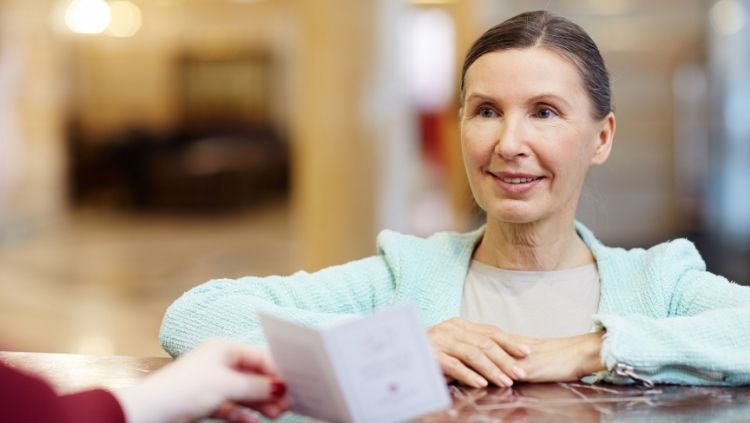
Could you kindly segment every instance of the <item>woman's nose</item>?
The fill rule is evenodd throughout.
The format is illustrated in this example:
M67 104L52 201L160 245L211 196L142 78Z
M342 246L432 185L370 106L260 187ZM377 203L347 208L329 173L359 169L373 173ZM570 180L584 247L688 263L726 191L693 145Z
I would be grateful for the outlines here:
M524 140L524 132L522 123L514 119L506 119L501 127L497 136L494 152L506 160L512 160L517 157L526 155L526 144Z

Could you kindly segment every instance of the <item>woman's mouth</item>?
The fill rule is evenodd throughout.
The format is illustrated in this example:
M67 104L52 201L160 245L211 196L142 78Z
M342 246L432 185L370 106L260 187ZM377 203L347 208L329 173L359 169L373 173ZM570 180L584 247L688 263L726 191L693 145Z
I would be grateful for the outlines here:
M488 172L491 176L496 186L502 190L506 195L519 196L526 195L543 181L546 177L520 173L500 172L496 173Z
M534 177L514 178L507 178L499 177L502 181L508 184L524 184L532 182L538 180L542 179L544 177L539 176L538 177Z

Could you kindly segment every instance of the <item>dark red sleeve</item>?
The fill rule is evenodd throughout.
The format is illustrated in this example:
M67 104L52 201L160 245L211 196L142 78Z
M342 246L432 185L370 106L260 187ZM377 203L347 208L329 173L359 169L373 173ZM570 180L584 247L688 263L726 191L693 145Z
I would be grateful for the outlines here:
M62 423L74 422L89 423L125 423L124 414L117 400L110 392L100 389L91 390L64 396L57 395L49 384L39 378L14 369L0 362L0 421L5 422L39 422Z

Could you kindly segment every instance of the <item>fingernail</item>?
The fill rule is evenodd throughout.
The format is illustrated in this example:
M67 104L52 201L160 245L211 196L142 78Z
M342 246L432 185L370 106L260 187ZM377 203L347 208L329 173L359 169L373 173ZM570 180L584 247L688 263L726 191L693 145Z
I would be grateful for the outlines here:
M486 387L488 384L487 380L486 380L483 378L479 377L475 379L475 383L480 387Z
M501 379L504 383L505 386L509 387L513 385L513 381L508 377L506 375L502 375L501 378Z
M524 378L526 377L526 373L520 367L516 366L515 365L512 369L513 373L519 378Z
M531 349L529 346L525 345L521 345L519 348L523 353L527 355L531 353Z
M270 393L273 398L279 398L283 397L287 390L285 383L279 380L274 380L271 382Z

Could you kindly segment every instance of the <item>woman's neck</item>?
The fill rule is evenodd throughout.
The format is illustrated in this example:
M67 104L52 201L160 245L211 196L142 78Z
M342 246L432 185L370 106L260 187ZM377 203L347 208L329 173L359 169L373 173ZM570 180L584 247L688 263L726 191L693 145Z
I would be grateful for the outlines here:
M594 258L587 246L577 235L572 219L568 219L564 222L542 221L530 223L518 224L503 222L488 218L484 236L474 253L473 259L500 268L514 270L548 271L571 268L593 263Z

